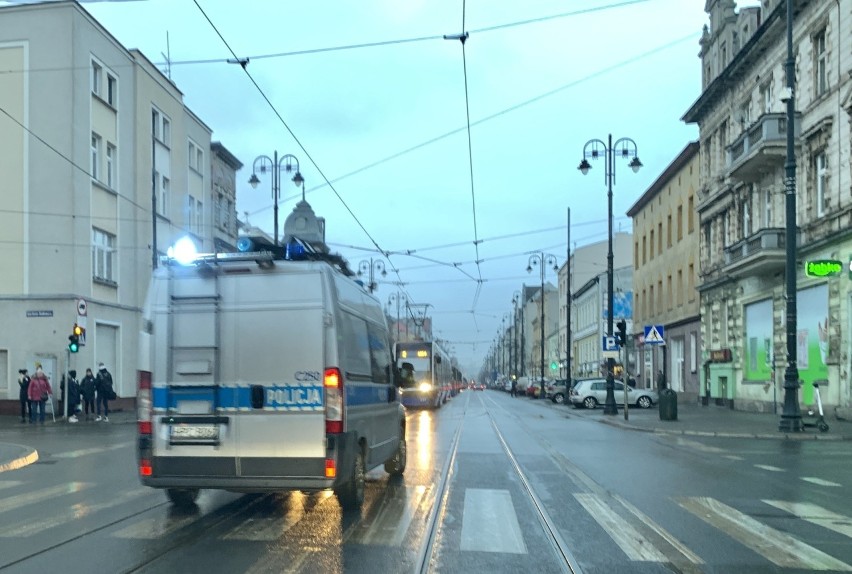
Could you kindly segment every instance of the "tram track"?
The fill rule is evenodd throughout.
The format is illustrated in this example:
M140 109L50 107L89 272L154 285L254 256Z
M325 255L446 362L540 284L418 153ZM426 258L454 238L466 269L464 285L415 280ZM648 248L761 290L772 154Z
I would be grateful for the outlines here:
M527 477L500 429L494 416L483 397L479 397L492 428L515 474L518 478L524 492L541 526L544 536L553 551L556 561L562 571L571 574L581 574L582 570L559 531L546 508L536 494ZM414 571L419 574L428 574L437 566L438 552L435 542L439 537L441 527L446 511L460 438L464 425L464 415L453 437L449 455L444 464L437 489L438 494L435 505L430 513L427 532L422 543ZM464 405L463 416L466 412L474 394L470 393Z

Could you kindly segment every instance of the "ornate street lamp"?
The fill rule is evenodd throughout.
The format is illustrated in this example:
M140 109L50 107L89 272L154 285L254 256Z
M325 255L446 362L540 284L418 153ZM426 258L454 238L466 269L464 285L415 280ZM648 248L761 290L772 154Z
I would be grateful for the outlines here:
M607 187L608 203L608 242L607 265L607 334L609 338L613 336L614 291L613 282L613 195L612 188L615 182L615 153L625 159L632 156L629 165L635 174L643 165L638 158L638 150L635 142L629 138L620 138L614 144L610 133L606 143L599 139L590 139L583 147L583 158L578 168L584 176L592 167L588 159L597 160L603 153L605 160L605 179ZM617 409L614 397L614 358L607 358L606 395L603 413L609 415L617 415Z
M546 266L552 266L554 271L558 273L557 257L549 254L539 253L530 256L527 271L528 273L532 272L533 266L537 264L540 268L541 285L540 298L541 311L540 312L540 372L541 378L540 383L541 389L540 398L545 399L545 379L544 374L545 362L544 355L545 333L544 325L545 317L545 311L544 307L545 303L544 290Z
M363 259L358 266L358 276L363 276L364 274L368 274L368 280L367 287L369 292L372 293L376 290L377 286L375 279L376 273L380 273L383 277L387 275L384 262L380 260L375 260L370 257L369 261Z
M274 245L279 245L278 224L278 206L280 195L281 170L288 174L295 172L291 179L296 187L302 187L304 200L304 179L300 172L298 159L290 153L279 158L276 149L272 159L265 155L258 156L254 161L252 173L249 183L255 190L261 181L256 173L265 174L270 171L272 175L272 193L274 205Z

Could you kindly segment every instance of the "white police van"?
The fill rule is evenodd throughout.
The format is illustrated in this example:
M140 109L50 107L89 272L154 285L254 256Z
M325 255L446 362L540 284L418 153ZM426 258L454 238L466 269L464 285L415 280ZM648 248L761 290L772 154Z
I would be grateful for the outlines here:
M334 490L343 508L359 508L363 500L366 471L381 464L392 475L402 475L406 466L405 419L394 378L387 325L381 303L355 281L342 258L312 249L310 244L293 238L286 249L268 245L257 251L245 240L240 245L252 251L165 258L153 275L144 311L138 374L138 469L143 485L165 489L172 503L192 505L201 489L222 489L241 492Z

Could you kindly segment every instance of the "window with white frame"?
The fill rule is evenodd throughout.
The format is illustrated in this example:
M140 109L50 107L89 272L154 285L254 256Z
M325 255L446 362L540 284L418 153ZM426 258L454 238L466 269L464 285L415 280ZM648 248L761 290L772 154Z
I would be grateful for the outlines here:
M111 282L115 283L115 266L116 262L115 241L115 236L109 233L93 227L92 232L92 262L93 278L99 280Z
M188 161L189 167L199 172L203 172L204 167L203 160L203 151L200 146L199 146L190 140L188 144Z
M160 112L156 109L152 109L152 135L154 139L161 140L161 116Z
M155 139L167 147L170 147L170 120L166 115L156 108L152 108L152 134Z
M814 156L814 182L817 216L824 216L827 206L827 165L825 152L821 151Z
M761 100L763 108L763 113L770 113L772 108L772 86L770 81L762 84L760 88Z
M92 93L98 96L102 95L101 94L101 90L102 76L103 72L102 67L96 62L92 60L91 67L91 85Z
M101 137L93 131L91 137L91 177L96 180L99 180L100 150L101 146Z
M190 194L187 198L187 223L190 231L196 234L201 234L203 225L203 203Z
M814 88L816 97L823 95L828 90L827 77L827 64L826 41L826 32L824 28L813 36L814 69Z
M763 225L766 229L772 227L772 192L770 188L766 188L764 191L763 214Z
M750 203L751 199L751 194L747 193L742 204L742 230L743 238L749 237L752 233L752 224Z
M743 102L740 106L738 113L738 120L743 128L748 127L751 121L750 118L750 110L751 100L749 99Z
M697 336L695 332L690 333L689 342L690 366L690 373L697 373L697 356L698 352L697 343Z
M106 149L106 184L111 189L116 189L116 147L113 145L108 143Z
M168 210L170 191L170 180L167 176L162 176L161 180L160 195L160 213L165 216L168 216Z
M170 147L170 121L167 117L163 116L162 123L162 142L168 147Z
M725 212L722 217L723 219L723 247L728 247L730 243L730 212Z
M110 74L107 74L107 101L113 108L117 107L117 78Z

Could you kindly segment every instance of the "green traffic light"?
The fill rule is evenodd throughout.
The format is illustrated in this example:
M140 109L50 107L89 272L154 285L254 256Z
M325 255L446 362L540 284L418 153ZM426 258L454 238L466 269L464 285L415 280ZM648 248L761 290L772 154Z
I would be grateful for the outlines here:
M71 353L77 353L79 349L79 336L74 334L68 336L69 342L68 348Z

